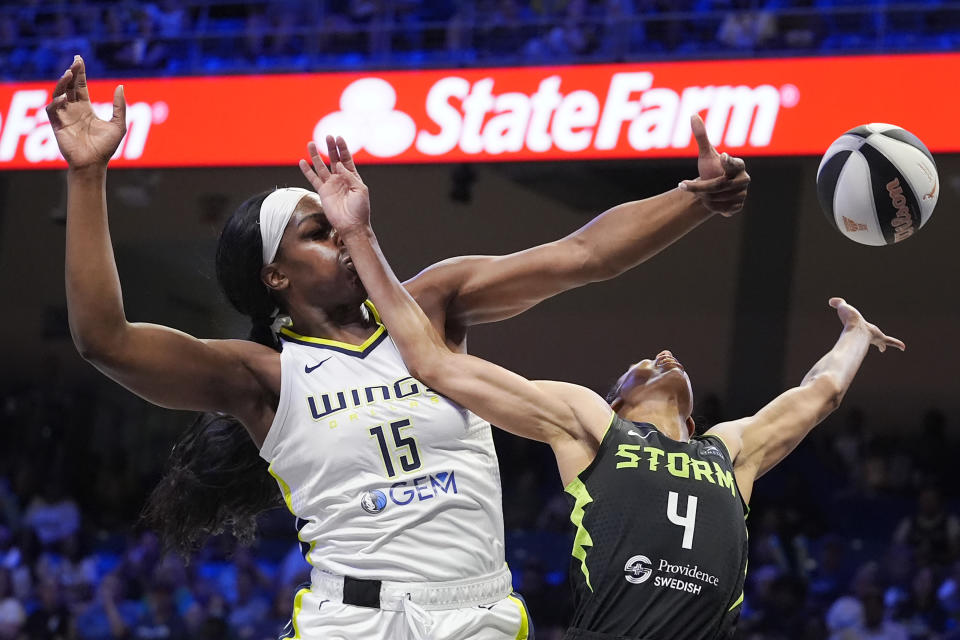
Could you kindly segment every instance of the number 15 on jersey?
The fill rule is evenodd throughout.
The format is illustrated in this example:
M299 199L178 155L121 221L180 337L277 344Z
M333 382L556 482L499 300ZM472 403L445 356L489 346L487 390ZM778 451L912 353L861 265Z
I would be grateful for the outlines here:
M411 434L403 435L404 430L412 429L412 425L409 419L403 419L389 423L389 437L384 430L384 425L377 425L369 429L371 437L376 437L383 463L388 477L392 478L398 476L394 462L399 463L399 467L405 474L419 469L422 464L415 437ZM387 442L391 435L392 443Z

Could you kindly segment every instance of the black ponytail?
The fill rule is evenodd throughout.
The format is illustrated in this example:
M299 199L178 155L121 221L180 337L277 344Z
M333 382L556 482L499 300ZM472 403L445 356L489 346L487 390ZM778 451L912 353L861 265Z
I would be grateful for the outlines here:
M259 455L257 448L240 422L234 418L223 414L206 413L200 415L178 440L172 450L164 476L151 493L141 516L142 521L159 534L165 547L174 549L186 556L201 547L208 537L225 532L231 533L243 544L249 544L255 538L257 517L261 512L282 505L279 489L267 470L267 464Z
M242 543L250 543L256 535L256 520L259 513L283 504L277 484L268 472L268 467L241 423L230 415L207 413L199 416L174 445L165 474L148 499L141 518L145 524L157 531L166 546L186 555L200 547L209 536L230 532ZM266 191L245 200L227 221L220 235L216 257L216 272L219 283L232 306L253 321L248 339L279 350L279 343L271 327L277 303L261 280L262 244L259 226L260 207L271 191Z

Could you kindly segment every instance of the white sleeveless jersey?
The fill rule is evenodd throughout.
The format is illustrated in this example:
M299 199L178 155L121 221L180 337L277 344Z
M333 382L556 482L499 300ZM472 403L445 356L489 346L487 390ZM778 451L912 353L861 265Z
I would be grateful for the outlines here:
M281 331L281 391L277 414L260 451L283 492L288 509L296 516L302 550L309 564L326 572L359 578L409 582L458 580L492 573L504 569L504 538L499 470L489 424L411 377L396 347L381 325L362 346L301 336L286 328ZM379 323L374 307L366 303Z

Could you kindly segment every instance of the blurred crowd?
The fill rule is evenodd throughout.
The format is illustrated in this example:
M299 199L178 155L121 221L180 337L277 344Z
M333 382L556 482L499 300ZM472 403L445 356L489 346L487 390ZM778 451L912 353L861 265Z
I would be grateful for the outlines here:
M162 75L383 68L594 62L723 56L953 50L960 48L960 3L949 0L908 0L896 3L876 0L277 0L110 0L21 0L0 6L0 78L49 80L58 76L76 53L83 55L95 75Z
M280 508L261 517L259 540L251 547L241 547L227 535L216 537L188 560L164 551L153 533L135 525L145 498L159 476L174 435L186 426L187 415L149 408L136 400L120 406L116 397L59 384L54 374L45 387L0 393L0 620L0 640L130 640L194 638L264 640L276 638L289 619L297 586L308 580L308 568L299 551L291 515ZM857 409L841 409L777 468L757 482L748 520L751 550L739 638L754 640L920 640L960 638L960 521L954 511L960 489L950 481L952 442L946 416L932 409L911 425L877 424ZM508 556L516 588L527 598L540 639L560 638L571 608L567 573L573 534L567 497L562 493L549 447L496 433L501 463ZM699 423L707 426L725 418L717 398L706 396L699 408Z
M819 430L776 469L758 481L748 521L751 548L745 601L739 636L752 639L906 640L960 638L960 521L956 514L957 487L950 482L952 441L949 437L946 416L933 409L912 425L871 424L860 410L841 410L841 415Z

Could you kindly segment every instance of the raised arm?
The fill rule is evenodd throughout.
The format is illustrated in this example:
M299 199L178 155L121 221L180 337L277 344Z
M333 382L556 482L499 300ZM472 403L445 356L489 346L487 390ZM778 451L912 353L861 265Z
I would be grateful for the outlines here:
M863 360L871 345L876 346L881 353L888 347L905 348L901 341L887 336L876 326L866 321L856 309L840 298L831 298L829 304L836 309L843 326L840 336L833 348L816 363L805 376L800 385L783 393L753 416L715 426L706 433L719 435L726 443L735 462L735 472L737 481L745 500L749 501L754 480L763 475L790 453L811 430L837 408L859 369Z
M678 188L647 199L620 204L601 214L583 227L559 240L505 256L468 256L449 259L430 267L405 284L431 317L443 312L448 324L462 327L505 319L515 315L558 293L590 283L609 279L621 274L655 255L716 213L729 217L742 209L750 180L742 160L717 153L707 137L702 120L694 115L692 125L699 149L699 179L682 182Z
M108 224L105 189L107 164L125 133L125 103L122 85L115 90L113 116L109 121L100 120L93 112L89 98L83 61L78 56L59 80L47 112L61 152L68 163L68 184L65 281L70 330L75 344L81 355L109 377L151 402L169 408L226 411L236 416L251 428L261 424L264 436L271 420L257 412L264 395L264 386L251 371L264 371L272 350L246 341L202 341L175 330L155 325L127 322Z
M609 420L612 411L598 395L580 386L533 382L494 364L472 356L452 352L418 305L397 279L382 253L369 222L369 201L366 188L358 174L343 139L327 138L331 169L326 168L311 142L310 151L314 167L301 160L301 169L319 194L327 219L337 231L411 374L431 387L487 420L517 435L550 443L560 458L577 449L573 442L587 440Z

